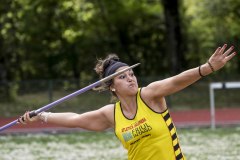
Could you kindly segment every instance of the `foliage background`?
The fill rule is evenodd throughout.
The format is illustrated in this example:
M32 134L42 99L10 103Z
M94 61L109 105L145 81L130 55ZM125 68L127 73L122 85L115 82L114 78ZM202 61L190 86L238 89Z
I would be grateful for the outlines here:
M100 1L94 0L5 0L0 5L0 96L1 102L18 102L19 96L25 83L37 81L37 85L31 87L33 90L41 88L42 81L50 82L48 81L69 80L74 79L77 88L81 87L83 82L92 82L98 78L93 69L97 58L103 58L110 53L117 53L122 61L131 64L140 62L141 66L135 69L136 74L142 77L144 82L149 82L149 79L154 80L161 79L181 72L188 68L195 67L206 62L208 58L214 51L217 47L227 43L229 46L234 45L237 52L239 51L240 19L240 2L232 0L214 0L210 1L206 0L131 0L126 1L118 0L104 0ZM239 80L240 66L240 58L236 58L217 74L205 79L205 81L228 80ZM65 84L63 89L71 89L69 82Z

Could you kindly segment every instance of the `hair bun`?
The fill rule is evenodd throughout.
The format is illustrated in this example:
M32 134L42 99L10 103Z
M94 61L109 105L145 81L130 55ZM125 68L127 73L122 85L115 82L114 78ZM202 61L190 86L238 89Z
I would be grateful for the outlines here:
M115 61L119 61L119 57L115 54L110 54L110 56L109 54L103 62L103 70L105 71L106 68L115 63L117 62Z

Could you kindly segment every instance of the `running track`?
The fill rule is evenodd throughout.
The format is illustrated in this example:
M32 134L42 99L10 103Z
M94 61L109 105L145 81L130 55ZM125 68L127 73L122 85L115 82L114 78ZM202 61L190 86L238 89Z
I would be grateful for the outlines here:
M210 113L209 109L201 109L201 110L179 111L171 111L170 109L170 113L174 122L177 127L203 127L210 126ZM25 125L18 124L1 132L0 134L17 133L29 133L48 132L52 133L57 132L66 132L73 131L77 130L78 131L82 129L74 129L64 128L54 125L43 123L39 122L41 123L36 123ZM216 125L240 125L240 108L236 108L232 109L220 109L216 110ZM14 117L12 118L0 118L0 126L2 126L18 118Z

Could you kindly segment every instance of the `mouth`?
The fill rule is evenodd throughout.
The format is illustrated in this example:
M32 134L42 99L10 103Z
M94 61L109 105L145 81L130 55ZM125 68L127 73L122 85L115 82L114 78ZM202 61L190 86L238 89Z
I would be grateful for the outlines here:
M135 84L130 84L129 87L131 88L135 87Z

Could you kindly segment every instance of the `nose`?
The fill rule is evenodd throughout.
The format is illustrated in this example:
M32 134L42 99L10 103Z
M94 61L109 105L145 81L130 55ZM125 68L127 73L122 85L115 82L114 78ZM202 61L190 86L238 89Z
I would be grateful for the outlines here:
M130 76L128 76L127 79L128 82L132 82L133 80L134 79Z

